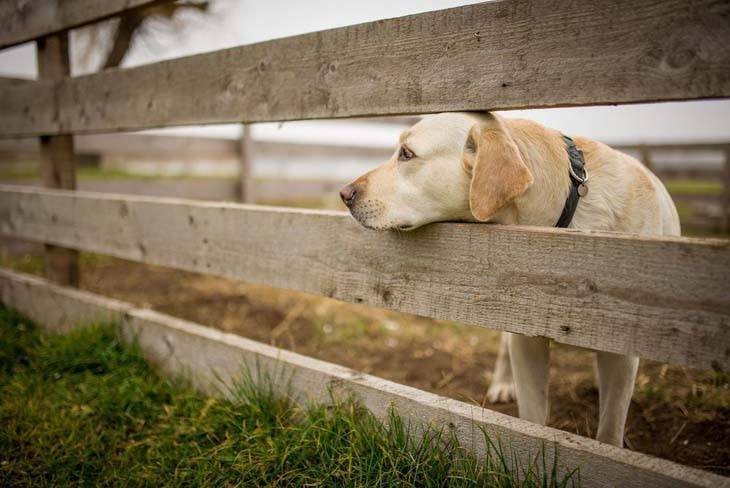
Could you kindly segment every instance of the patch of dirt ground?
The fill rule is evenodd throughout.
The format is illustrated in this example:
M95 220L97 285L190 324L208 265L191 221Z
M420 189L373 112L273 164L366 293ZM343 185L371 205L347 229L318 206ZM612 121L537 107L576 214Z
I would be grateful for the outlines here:
M514 416L518 415L516 404L487 405L485 395L499 344L499 332L339 302L324 298L115 259L83 255L81 288L244 336L442 395L477 404ZM643 360L627 425L625 441L628 448L730 476L730 395L728 374L695 371ZM597 424L598 393L594 385L591 354L577 349L557 347L552 350L550 395L551 409L549 425L580 435L595 436Z

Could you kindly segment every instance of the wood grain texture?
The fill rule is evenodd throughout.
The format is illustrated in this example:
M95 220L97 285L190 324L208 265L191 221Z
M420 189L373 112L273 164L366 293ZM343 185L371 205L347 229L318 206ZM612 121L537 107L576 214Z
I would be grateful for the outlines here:
M726 232L730 231L730 146L725 148L725 154L723 168L723 210L722 208L724 223L723 221L722 229Z
M301 210L144 197L126 197L0 186L0 233L170 267L225 276L278 287L314 293L343 300L530 335L545 336L564 343L700 368L727 369L730 364L730 242L723 240L672 238L654 239L551 229L471 224L436 224L408 233L366 231L344 213Z
M33 80L25 78L4 77L0 77L0 88L8 86L15 86L24 84L33 81Z
M157 3L162 0L3 0L0 4L0 48L8 47L97 21L116 15L124 11Z
M55 188L71 190L76 189L76 170L73 135L45 135L40 137L41 172L44 185L49 188ZM46 80L59 80L70 75L70 63L69 40L68 32L63 32L42 38L37 41L37 63L39 78ZM77 250L61 248L47 243L44 254L46 276L55 282L66 285L78 286L80 280L78 259L79 255Z
M79 327L91 324L120 322L126 313L134 307L129 304L113 299L67 287L63 287L38 277L16 273L0 267L0 301L3 305L14 308L33 321L43 330L49 332L68 332Z
M85 191L117 194L140 195L205 200L239 202L239 186L237 181L233 179L182 179L162 180L82 179L78 185L78 189ZM280 202L292 200L315 200L327 195L333 195L348 182L344 181L320 180L265 180L253 179L249 188L252 202ZM39 180L16 180L0 181L0 184L24 186L40 186Z
M170 160L238 160L240 152L240 140L232 139L126 133L78 135L74 137L76 153L98 154L108 157L133 158L145 158L163 162ZM332 145L281 141L249 140L251 158L307 159L362 158L381 158L385 162L392 154L396 147L383 147L348 145ZM37 138L19 138L17 139L0 139L0 154L16 153L29 157L38 152Z
M252 179L253 157L253 149L251 133L251 128L246 124L242 124L240 140L238 142L238 157L239 161L238 168L239 168L237 194L238 192L238 200L243 203L253 203Z
M232 139L162 135L113 133L107 134L81 135L75 137L77 150L82 152L99 154L108 157L137 158L144 158L164 161L169 160L198 160L235 159L237 154L237 141Z
M389 407L395 407L406 420L417 425L429 424L454 430L462 445L479 456L484 456L485 443L482 431L499 440L509 453L514 452L523 462L532 459L545 448L547 465L551 467L553 455L557 455L561 473L579 466L581 485L590 487L699 486L730 487L728 479L554 429L540 426L502 414L398 384L337 365L318 360L148 310L136 309L131 305L84 292L56 286L37 278L0 269L0 300L32 318L48 331L68 330L81 323L97 320L114 320L120 323L119 332L128 341L136 340L147 360L169 378L187 377L199 390L212 394L227 392L246 367L254 378L273 380L278 389L303 404L311 401L330 402L330 390L339 395L353 395L381 419L386 419Z
M461 7L297 36L142 66L64 80L56 86L58 117L51 116L52 107L39 102L54 89L45 85L8 88L12 101L0 96L0 135L127 130L161 126L233 122L255 122L440 112L444 111L552 107L729 97L730 88L730 4L725 0L603 0L594 1L510 0Z
M709 143L695 142L697 143L679 141L674 143L661 143L655 144L651 143L627 144L611 144L612 148L622 151L641 151L645 150L651 152L681 152L704 151L720 151L730 150L730 142L717 142Z

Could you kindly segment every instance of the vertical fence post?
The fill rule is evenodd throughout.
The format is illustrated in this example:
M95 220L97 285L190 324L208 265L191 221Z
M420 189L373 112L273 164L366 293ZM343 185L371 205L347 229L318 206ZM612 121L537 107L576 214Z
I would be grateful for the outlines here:
M252 186L250 181L251 175L252 152L251 137L251 128L246 124L242 124L241 131L241 136L239 144L239 183L238 187L239 193L239 200L244 203L253 203Z
M645 167L651 171L653 171L653 162L651 156L651 149L643 145L640 148L640 155L642 162L645 166Z
M730 232L730 145L725 147L724 155L723 178L723 193L722 206L723 204L722 213L722 231L726 233Z
M41 154L41 167L43 183L45 187L75 190L76 186L76 178L73 135L57 135L55 136L41 136L40 140ZM38 75L39 79L54 80L61 79L70 75L68 32L62 32L37 40L37 55ZM79 286L78 251L50 245L45 245L45 267L47 278L64 285Z

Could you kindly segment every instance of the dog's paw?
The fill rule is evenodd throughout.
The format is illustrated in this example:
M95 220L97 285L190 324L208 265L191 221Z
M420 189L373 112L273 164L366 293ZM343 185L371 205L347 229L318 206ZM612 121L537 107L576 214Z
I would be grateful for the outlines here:
M513 383L499 382L493 382L489 387L487 393L487 398L490 403L508 403L515 400L515 392Z

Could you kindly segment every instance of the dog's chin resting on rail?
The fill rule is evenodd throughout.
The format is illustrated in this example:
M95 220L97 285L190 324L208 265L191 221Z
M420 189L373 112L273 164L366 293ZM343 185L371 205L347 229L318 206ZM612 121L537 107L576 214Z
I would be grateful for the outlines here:
M571 162L562 134L532 121L506 118L490 113L443 113L426 117L402 133L396 151L388 161L343 188L339 195L358 223L370 229L407 231L436 221L466 221L554 227L560 217L573 184L568 169ZM580 198L569 226L574 229L615 231L646 235L680 235L680 227L676 209L663 184L637 160L598 142L582 137L574 137L575 146L583 153L590 191ZM548 414L548 379L549 339L504 333L488 397L491 402L505 402L516 398L520 417L544 425ZM623 446L623 433L639 361L636 357L596 351L596 371L600 395L598 440L619 446Z

